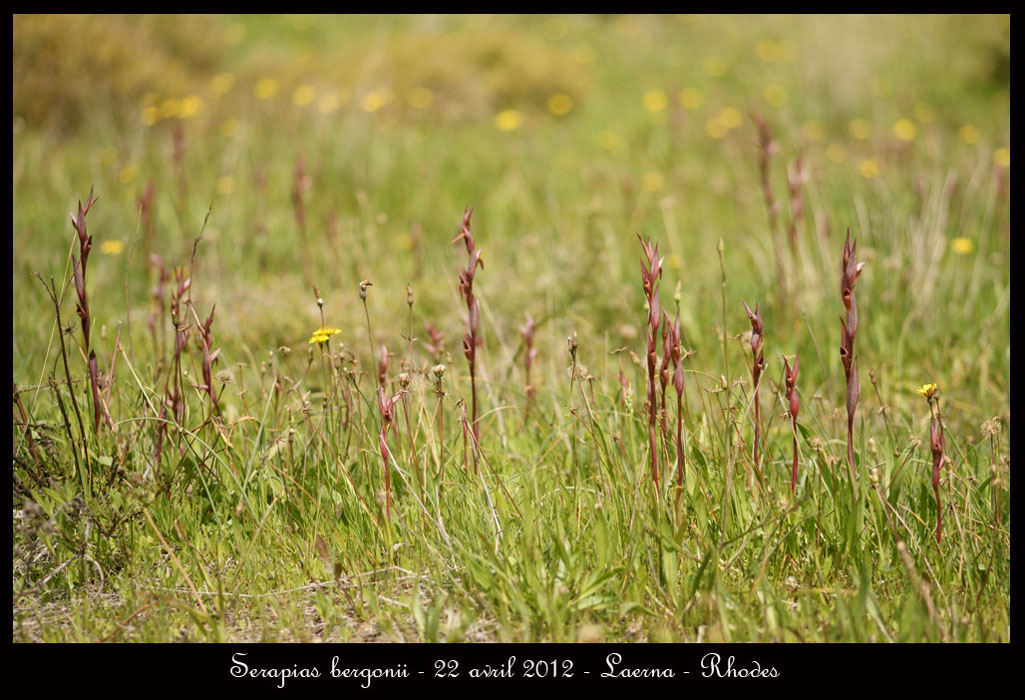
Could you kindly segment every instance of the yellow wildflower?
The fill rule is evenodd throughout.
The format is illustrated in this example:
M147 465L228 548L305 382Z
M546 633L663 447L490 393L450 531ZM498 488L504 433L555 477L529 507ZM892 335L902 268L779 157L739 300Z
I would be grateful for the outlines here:
M309 341L310 344L327 342L330 336L341 332L340 329L324 327L320 327L314 332Z
M893 128L894 135L900 140L909 142L914 140L916 133L916 126L912 120L905 118L901 118L896 121Z
M391 92L387 87L379 90L373 90L364 96L360 104L361 108L368 113L373 113L384 107L391 102Z
M938 391L938 387L936 383L932 383L926 384L917 389L917 393L927 398L927 399L931 399Z
M176 118L179 114L181 107L181 100L173 98L169 98L162 101L159 108L158 116L163 119Z
M183 99L180 104L179 109L178 116L183 119L189 119L194 117L199 112L203 105L203 100L198 96L192 95Z
M877 176L879 172L879 165L875 158L869 158L861 161L858 165L858 170L861 176L867 179L871 179Z
M106 240L101 245L101 253L105 255L118 255L123 251L124 245L122 241L118 240Z
M236 181L234 177L228 176L220 177L217 183L217 192L223 195L230 195L236 190Z
M645 110L651 113L659 112L665 109L668 102L666 94L663 90L657 89L652 89L644 93L642 102Z
M501 111L495 116L494 123L497 128L502 131L512 131L517 129L521 125L522 117L519 111L514 109L507 109Z
M306 106L312 103L316 96L316 89L313 85L307 84L302 84L293 91L292 97L292 101L295 106L300 107Z
M662 189L664 185L664 179L662 175L655 171L650 171L644 174L642 182L645 190L654 192Z
M1009 147L1000 147L995 150L993 158L995 164L1004 168L1009 168L1010 164L1010 151Z
M951 248L953 252L959 255L965 255L969 254L973 251L975 246L974 242L971 238L963 237L957 237L951 240Z
M977 143L979 136L979 132L977 128L971 125L963 125L959 130L959 136L961 140L970 145Z
M742 116L739 110L733 107L726 107L721 110L718 116L721 125L727 129L735 129L742 125Z
M572 97L565 93L558 93L550 97L547 102L548 111L557 116L563 116L569 113L572 109L574 105L574 101Z
M270 99L278 93L279 87L278 82L271 78L265 78L258 81L254 87L254 93L257 98L264 100Z

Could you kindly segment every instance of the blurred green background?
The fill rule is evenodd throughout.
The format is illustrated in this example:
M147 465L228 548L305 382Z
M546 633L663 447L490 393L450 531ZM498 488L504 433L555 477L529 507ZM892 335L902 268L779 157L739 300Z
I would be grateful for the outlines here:
M525 310L542 319L542 362L562 377L565 335L576 329L582 336L582 360L606 370L606 349L643 344L637 233L658 240L667 255L664 300L680 280L682 318L702 364L716 375L721 316L717 241L724 239L729 290L727 332L731 337L748 327L739 299L762 302L771 352L819 354L814 380L839 390L839 255L848 225L869 265L860 285L862 372L874 367L903 393L926 381L938 381L974 422L1009 409L1009 16L24 16L13 18L14 380L35 383L53 328L47 298L31 274L66 276L72 231L66 214L94 186L101 200L88 219L100 255L90 264L90 306L109 337L118 321L130 319L139 346L155 274L149 255L185 265L209 209L193 281L199 310L217 302L216 332L228 363L283 345L302 349L319 320L311 285L322 290L328 324L345 329L344 341L362 352L367 336L355 290L361 278L375 282L369 301L377 332L401 346L407 281L417 293L417 316L446 330L457 358L461 321L456 279L461 250L450 245L465 207L475 206L474 227L487 267L478 277L490 365L503 371L518 351L516 330ZM800 153L806 170L799 261L786 270L794 296L781 292L774 261L790 259L770 235L759 177L755 111L765 117L778 148L769 165L782 223L791 215L787 185ZM307 238L300 236L293 205L296 161L303 157ZM151 223L145 227L138 204L151 184Z

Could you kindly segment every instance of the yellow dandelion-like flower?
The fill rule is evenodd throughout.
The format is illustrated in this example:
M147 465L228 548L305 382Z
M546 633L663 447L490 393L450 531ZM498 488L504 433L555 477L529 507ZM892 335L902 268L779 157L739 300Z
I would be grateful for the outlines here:
M254 93L256 97L262 100L268 100L274 97L279 92L279 84L274 78L265 78L258 81L254 87Z
M971 125L963 125L959 130L959 136L964 143L971 145L977 143L979 139L979 132L977 128Z
M180 103L178 115L180 119L189 119L194 117L199 112L203 105L203 100L198 96L193 95L185 98Z
M374 90L365 95L361 101L360 106L362 110L368 113L373 113L378 111L387 105L391 102L391 94L389 89L385 88L378 90Z
M122 241L118 240L107 240L102 243L100 247L101 253L105 255L118 255L123 251L124 245Z
M858 167L858 171L861 176L867 179L871 179L875 177L879 174L879 166L878 161L874 158L868 158L859 162Z
M995 164L1003 168L1009 168L1010 164L1010 151L1009 147L1000 147L995 150L993 158Z
M175 118L179 115L181 107L181 100L172 98L169 98L162 101L159 107L159 118L164 119Z
M416 87L412 89L407 97L408 102L413 108L421 110L426 109L431 106L434 100L434 95L433 91L425 87Z
M966 255L972 253L975 247L974 241L970 238L964 237L957 237L951 240L951 248L954 253L960 255Z
M787 96L783 87L777 84L772 84L767 86L763 92L763 97L768 104L778 107L786 103Z
M303 107L312 103L316 96L316 89L313 85L307 84L303 84L296 88L292 94L292 101L295 106L299 107Z
M738 109L731 107L726 107L721 110L717 118L726 129L734 129L740 127L742 123L742 117L741 113Z
M567 114L573 109L574 101L570 95L565 93L558 93L550 97L547 102L547 107L550 112L557 116L563 116Z
M680 104L687 109L694 110L700 107L703 102L703 96L701 92L695 88L691 87L687 87L680 91L678 98Z
M704 60L703 66L706 73L712 77L722 77L726 72L726 64L722 59L716 56L710 56Z
M847 157L847 152L843 145L833 143L829 145L826 150L826 155L829 160L835 163L844 163Z
M495 127L502 131L510 132L519 128L522 122L522 115L517 109L507 109L501 111L495 116L494 123Z
M327 342L330 336L341 332L340 329L324 327L316 329L308 342L310 344Z
M643 96L642 101L645 110L651 113L659 112L665 109L668 103L666 93L660 89L653 89L645 92Z
M317 105L318 111L322 114L329 114L338 110L347 99L337 92L330 92L321 96Z
M645 190L653 192L661 190L664 185L664 177L659 173L654 171L650 171L645 173L642 179L643 186Z
M229 73L219 73L211 79L210 86L211 92L218 95L227 93L230 90L234 83L234 76Z
M755 43L755 51L759 58L766 62L773 62L781 59L783 52L783 48L781 42L770 40L762 40Z
M119 179L122 184L130 184L135 179L136 173L135 167L128 165L121 169L119 175Z
M869 138L871 134L871 127L868 121L860 118L856 118L849 123L849 132L852 137L859 140L864 140Z
M929 384L925 384L918 388L917 391L918 394L927 398L927 399L931 399L938 391L938 387L936 383L931 383Z
M217 183L217 190L220 195L230 195L236 190L236 181L234 177L228 176L220 177Z
M917 129L913 121L907 118L901 118L894 123L893 130L894 135L900 140L909 142L915 139Z
M600 148L607 151L613 151L618 149L622 144L620 137L614 132L610 130L602 130L597 136L596 141Z

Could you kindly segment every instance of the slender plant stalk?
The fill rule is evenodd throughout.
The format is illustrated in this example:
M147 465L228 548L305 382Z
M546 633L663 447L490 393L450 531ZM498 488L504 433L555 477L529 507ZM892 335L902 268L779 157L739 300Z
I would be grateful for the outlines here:
M656 342L661 315L658 287L661 278L663 258L658 256L658 244L652 245L650 239L645 243L638 234L638 239L641 243L645 259L641 261L642 286L648 307L647 344L646 356L648 373L649 446L652 476L656 494L659 492L658 452L656 442L656 405L657 401L655 383L657 357Z
M460 233L452 242L463 240L466 248L468 258L467 267L459 273L459 289L467 304L468 316L467 324L468 328L463 340L463 350L468 362L471 384L471 426L475 445L480 446L476 381L476 352L482 341L479 335L479 319L480 311L479 302L475 297L473 291L473 282L477 267L483 268L481 257L481 250L477 249L470 225L470 218L474 209L470 208L465 211ZM474 472L478 469L477 450L473 450Z
M843 251L841 283L841 292L847 318L841 318L842 334L840 351L845 373L847 387L846 396L847 426L847 456L852 486L855 476L853 441L853 429L854 417L860 392L857 368L857 359L854 354L854 341L858 326L858 313L854 290L855 285L866 262L857 263L856 242L852 244L850 238L850 230L848 229Z

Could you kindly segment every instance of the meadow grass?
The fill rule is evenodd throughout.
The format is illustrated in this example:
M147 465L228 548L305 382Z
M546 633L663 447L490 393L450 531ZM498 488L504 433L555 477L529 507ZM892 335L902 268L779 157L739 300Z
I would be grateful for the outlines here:
M331 17L213 17L209 19L15 17L13 320L13 640L18 641L1009 641L1009 519L1009 19L1004 17ZM71 27L86 37L130 37L105 55L87 41L52 54L38 50ZM842 293L859 262L854 340ZM44 56L61 98L26 77ZM102 66L108 79L82 82L75 65ZM847 263L848 228L858 256Z

